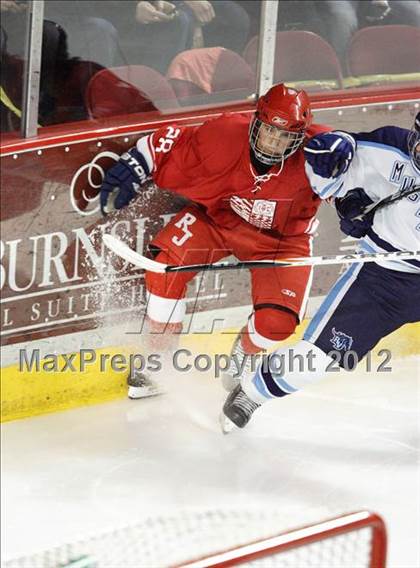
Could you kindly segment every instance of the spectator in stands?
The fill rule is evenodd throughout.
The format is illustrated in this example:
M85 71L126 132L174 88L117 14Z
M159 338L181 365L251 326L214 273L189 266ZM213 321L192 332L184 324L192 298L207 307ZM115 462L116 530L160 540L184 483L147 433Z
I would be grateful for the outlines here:
M112 67L115 63L118 50L118 35L115 27L107 20L97 15L95 3L88 0L45 0L44 18L60 25L66 31L68 51L71 58L77 57L85 61L90 61L105 67Z
M369 2L358 1L358 6L359 28L374 25L411 25L420 27L420 2L416 0L372 0Z
M326 0L318 3L318 9L324 9L324 20L328 26L328 32L324 36L334 48L340 60L344 64L346 50L352 36L357 30L367 26L397 24L420 26L420 2L408 0L342 0L338 2L334 0Z
M420 26L420 2L416 0L307 0L303 2L299 0L289 0L285 2L279 2L277 27L279 31L296 29L311 31L321 36L333 46L340 60L344 65L346 50L349 42L354 33L360 28L374 25L403 24ZM238 0L250 17L252 25L251 35L253 36L259 33L260 10L261 6L259 2L249 2L245 0Z
M357 17L352 5L358 3L351 0L304 0L289 0L285 2L278 2L277 31L305 30L315 33L323 38L336 48L337 53L344 58L345 46L347 42L347 37L357 30ZM251 20L251 37L259 34L261 3L244 0L238 0L242 6L248 13Z
M125 52L128 57L129 63L137 63L148 66L164 74L174 56L183 51L192 47L194 28L193 23L184 10L179 10L175 3L166 1L152 1L143 0L136 2L135 15L136 28L132 31Z
M105 2L95 1L96 13L114 24L118 30L122 56L120 64L139 64L149 66L164 74L175 56L180 52L197 47L220 45L241 53L249 36L249 17L243 8L234 0L194 0L190 1L170 0L109 0Z
M67 35L64 29L54 22L44 19L43 26L42 51L38 116L38 124L42 126L86 119L88 116L84 101L84 92L90 76L103 67L94 63L81 61L75 57L70 57L67 46ZM27 3L8 0L0 3L2 13L1 28L1 85L0 96L1 108L1 132L19 130L22 107L23 93L24 50L26 23Z
M1 37L2 55L7 52L9 54L17 57L24 58L25 54L25 34L26 16L27 2L12 0L0 0L1 27Z
M246 10L237 2L233 0L186 0L182 2L176 2L180 8L190 12L196 24L202 28L203 40L203 47L224 47L241 54L249 37L250 23L250 18Z
M98 16L111 22L118 31L119 39L116 65L146 65L164 74L172 58L179 52L190 48L193 36L193 29L190 17L183 10L178 10L174 2L163 0L109 0L105 2L101 0L90 0L90 4Z
M1 65L0 69L1 73L0 78L0 132L8 132L18 130L20 125L22 96L23 58L14 56L8 52L8 35L3 25L3 17L0 29L0 47ZM1 1L0 5L2 16L6 10L6 4Z
M1 107L1 128L2 132L17 130L20 124L23 94L23 76L25 53L25 41L27 2L12 0L3 0L0 4L2 17L1 22L1 89L0 93ZM51 118L55 109L55 90L56 70L63 72L64 64L68 59L65 41L65 32L54 22L44 20L43 28L42 51L39 104L39 124L47 123Z

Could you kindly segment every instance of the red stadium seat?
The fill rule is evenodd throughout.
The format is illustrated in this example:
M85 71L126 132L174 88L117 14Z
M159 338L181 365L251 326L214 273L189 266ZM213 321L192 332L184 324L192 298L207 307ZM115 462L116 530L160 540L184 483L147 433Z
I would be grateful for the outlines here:
M89 83L85 95L87 107L91 118L100 118L132 113L171 109L179 107L176 96L171 86L160 73L148 67L139 65L133 65L106 69L94 74Z
M240 99L251 95L255 90L255 76L249 65L236 53L228 49L220 47L213 47L188 50L177 55L171 63L166 76L173 87L179 100L185 104L197 96L207 97L207 101L215 100L214 94L225 96L224 100Z
M349 75L357 76L377 74L389 74L420 73L420 28L407 25L387 25L363 28L355 33L348 47L346 56Z
M313 86L309 83L305 88L311 90L337 87L342 88L342 73L340 63L334 50L328 42L313 32L297 30L281 31L276 33L276 46L274 72L274 82L281 82L292 83L302 81L313 82ZM248 43L243 54L244 58L255 71L257 64L258 36L254 36Z

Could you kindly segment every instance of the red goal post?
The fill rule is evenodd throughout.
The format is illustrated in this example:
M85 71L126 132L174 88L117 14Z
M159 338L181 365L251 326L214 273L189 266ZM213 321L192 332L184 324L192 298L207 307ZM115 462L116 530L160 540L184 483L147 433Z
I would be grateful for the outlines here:
M264 559L264 568L281 566L290 564L283 564L282 559L286 553L294 550L307 548L312 544L316 543L321 546L331 540L350 535L355 535L362 530L370 531L370 539L368 547L365 566L369 568L386 568L387 536L385 523L378 514L367 511L360 511L333 518L316 524L285 532L278 536L259 541L198 560L191 563L180 565L176 568L225 568L245 563L249 566L253 566L255 561ZM318 565L315 560L304 565L298 564L302 568ZM327 568L340 567L334 563L335 560L333 556ZM355 550L360 546L356 537L354 541ZM273 559L274 564L267 563L269 558Z

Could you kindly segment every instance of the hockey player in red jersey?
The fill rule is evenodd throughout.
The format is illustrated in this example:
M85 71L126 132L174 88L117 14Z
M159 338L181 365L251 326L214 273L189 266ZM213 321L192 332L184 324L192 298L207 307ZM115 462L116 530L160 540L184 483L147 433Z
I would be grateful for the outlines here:
M222 115L197 127L167 126L139 140L106 174L100 196L102 211L107 214L112 200L114 208L122 208L138 196L141 184L151 177L157 186L183 196L191 201L152 241L149 251L157 261L175 265L215 262L231 254L242 260L283 258L310 255L312 235L320 199L312 190L305 175L303 149L304 139L327 129L313 125L309 99L306 93L278 83L259 99L255 115L239 114ZM253 311L233 344L231 365L224 378L224 386L230 391L239 382L245 355L269 349L292 334L303 315L311 281L311 267L251 269ZM159 274L148 272L146 276L148 329L153 332L154 349L161 353L170 346L172 336L180 333L185 312L184 296L187 284L196 274L190 272ZM157 393L149 375L136 371L128 379L130 398L139 398Z

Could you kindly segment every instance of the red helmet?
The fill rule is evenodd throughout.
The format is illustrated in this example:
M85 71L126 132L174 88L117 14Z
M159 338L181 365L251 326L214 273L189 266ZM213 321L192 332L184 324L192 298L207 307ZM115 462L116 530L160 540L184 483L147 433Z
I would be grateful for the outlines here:
M274 86L264 95L259 98L255 117L251 124L250 133L250 143L258 159L266 164L272 165L287 158L300 147L304 139L305 133L312 121L312 116L309 99L305 91L299 91L288 87L283 84L279 84ZM284 150L284 142L281 148L268 151L261 148L260 136L262 125L266 125L263 129L268 132L267 126L272 127L271 132L273 136L277 132L277 136L289 134L287 146Z
M257 105L257 114L259 119L265 123L287 130L295 132L301 132L309 127L312 121L312 114L310 108L310 102L308 96L305 91L298 91L283 84L278 84L269 89L267 93L259 98Z

